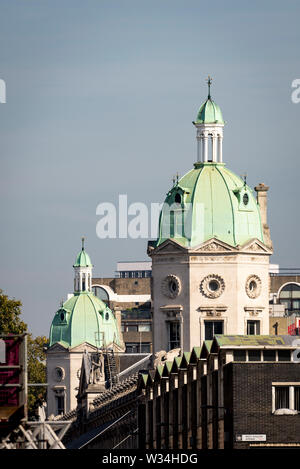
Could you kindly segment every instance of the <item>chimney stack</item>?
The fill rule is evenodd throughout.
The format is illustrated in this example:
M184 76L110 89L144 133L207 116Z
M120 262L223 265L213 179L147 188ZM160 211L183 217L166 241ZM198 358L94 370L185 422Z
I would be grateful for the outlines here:
M270 231L269 227L267 223L267 191L269 190L269 186L267 186L263 183L259 183L259 185L254 188L257 193L257 202L259 206L260 210L262 226L263 228L263 232L264 242L268 248L273 249L273 247L270 235Z

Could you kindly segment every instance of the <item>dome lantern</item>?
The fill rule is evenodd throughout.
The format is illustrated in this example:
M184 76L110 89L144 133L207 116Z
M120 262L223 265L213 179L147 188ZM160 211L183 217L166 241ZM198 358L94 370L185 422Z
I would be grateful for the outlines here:
M211 89L212 78L209 76L207 80L208 86L208 95L207 100L203 103L198 112L197 119L193 123L197 130L197 162L208 163L222 163L223 161L222 149L223 133L224 121L220 107L211 99L210 87Z
M91 260L88 254L84 248L84 242L85 238L82 236L82 248L76 257L75 264L73 265L75 273L74 284L74 292L91 291L92 283L92 270L93 264L92 266Z

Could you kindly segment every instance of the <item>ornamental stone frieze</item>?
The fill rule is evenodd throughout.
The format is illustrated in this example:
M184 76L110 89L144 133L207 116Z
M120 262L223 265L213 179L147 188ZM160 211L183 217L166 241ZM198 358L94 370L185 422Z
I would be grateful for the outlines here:
M248 313L249 316L258 316L262 313L265 308L261 306L259 307L244 307L245 312Z
M254 299L260 296L261 292L261 285L262 283L260 278L256 275L250 275L247 279L246 281L245 288L247 294L249 298Z
M201 281L200 286L200 291L205 297L213 299L218 298L223 292L225 288L225 284L224 280L221 276L214 274L212 274L207 276Z
M164 278L161 284L161 290L163 294L167 297L172 298L176 298L179 294L181 290L181 284L180 280L177 276L173 275L168 275L168 276Z
M227 310L227 306L223 305L218 305L220 306L200 306L198 309L199 312L208 317L221 317Z

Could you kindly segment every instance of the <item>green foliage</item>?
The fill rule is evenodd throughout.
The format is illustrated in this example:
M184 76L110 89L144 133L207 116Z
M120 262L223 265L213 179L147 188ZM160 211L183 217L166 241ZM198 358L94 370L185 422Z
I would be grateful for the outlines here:
M22 304L19 300L9 299L0 288L0 334L21 334L27 332L28 369L28 383L46 383L46 355L44 349L47 342L47 338L43 336L34 338L32 336L28 331L27 326L28 325L21 320L21 308ZM46 400L46 387L30 387L28 389L28 406L29 416L33 416L35 410L42 402Z
M28 383L46 383L46 356L44 348L47 343L48 339L44 336L39 336L34 339L30 333L28 336ZM36 387L30 386L28 390L28 408L29 416L33 415L35 410L40 404L46 400L46 394L47 390L46 387Z
M22 303L18 300L13 299L9 299L7 295L3 294L3 292L0 288L0 333L3 334L11 333L14 334L21 334L27 330L27 325L20 319Z

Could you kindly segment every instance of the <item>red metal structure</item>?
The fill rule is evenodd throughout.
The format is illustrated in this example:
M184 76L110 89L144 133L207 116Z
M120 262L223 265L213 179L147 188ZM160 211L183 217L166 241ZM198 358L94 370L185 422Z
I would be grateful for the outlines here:
M5 434L23 421L27 420L27 334L17 335L10 334L6 335L0 335L0 435Z

